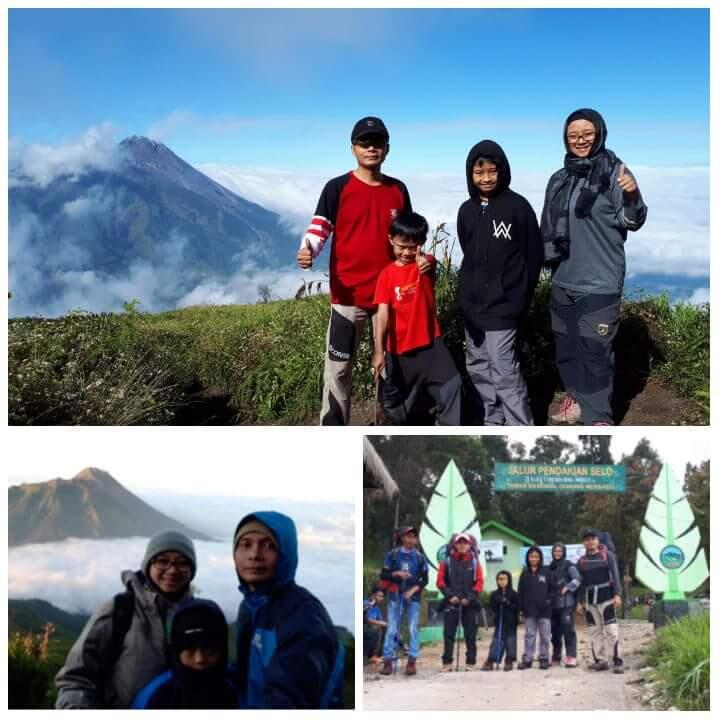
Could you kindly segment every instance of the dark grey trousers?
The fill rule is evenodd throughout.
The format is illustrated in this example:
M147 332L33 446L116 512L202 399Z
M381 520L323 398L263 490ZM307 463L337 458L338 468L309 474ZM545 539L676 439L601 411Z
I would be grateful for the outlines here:
M590 425L596 422L613 423L610 401L613 389L614 369L613 341L619 328L621 296L581 293L553 285L550 305L552 329L554 334L556 364L567 394L574 398L580 405L583 425Z

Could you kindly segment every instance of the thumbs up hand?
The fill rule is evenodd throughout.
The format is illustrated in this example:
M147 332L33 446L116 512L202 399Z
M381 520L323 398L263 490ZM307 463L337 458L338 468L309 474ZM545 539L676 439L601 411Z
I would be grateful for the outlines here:
M624 193L631 194L636 192L638 188L637 184L632 174L628 171L623 163L620 167L620 170L617 177L617 182L623 191Z

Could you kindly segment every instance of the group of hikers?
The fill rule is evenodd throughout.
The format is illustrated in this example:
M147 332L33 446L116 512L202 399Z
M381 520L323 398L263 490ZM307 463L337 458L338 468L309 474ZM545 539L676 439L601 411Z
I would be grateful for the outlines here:
M235 663L229 663L227 620L219 606L211 600L194 598L192 583L198 567L193 541L181 532L163 531L150 538L139 570L122 572L124 591L99 606L90 618L56 677L57 709L297 709L341 708L345 650L322 603L294 580L298 562L297 530L290 516L266 510L245 515L235 530L232 551L242 599L236 620Z
M565 544L557 541L552 547L552 560L546 566L541 548L534 545L527 550L517 589L513 588L513 575L505 569L496 574L496 587L489 597L489 607L494 617L494 630L487 658L479 669L512 671L517 658L517 627L522 622L525 627L523 650L516 669L524 670L532 667L537 652L538 667L543 670L562 663L567 669L578 666L575 613L583 613L591 631L591 670L623 673L623 661L620 655L616 611L622 604L617 559L610 535L591 528L580 531L585 553L574 563L568 560ZM378 584L364 603L364 652L366 657L381 664L380 675L390 675L397 671L398 660L403 650L407 652L406 675L416 675L420 646L419 621L423 588L428 584L428 563L418 544L418 533L415 527L403 527L397 533L398 544L385 555ZM485 582L476 539L468 533L455 533L443 550L437 573L437 588L443 597L436 611L442 614L444 643L441 672L448 672L459 667L459 644L456 658L454 650L458 631L462 626L465 643L465 670L476 669L478 617L483 609L480 598ZM403 618L407 625L408 647L403 644L401 632ZM381 604L387 598L387 620L383 619Z
M543 265L552 271L551 319L556 363L566 394L558 413L551 418L554 423L612 425L611 402L614 372L612 345L618 328L625 273L624 245L628 232L641 228L648 212L635 179L621 160L605 146L608 131L601 114L591 109L579 109L569 115L563 126L564 164L549 178L540 225L528 200L511 190L510 164L501 146L487 139L471 147L465 164L469 199L459 207L456 229L463 256L459 277L459 301L465 324L465 366L472 385L470 401L486 425L533 425L527 389L518 361L518 327L529 306ZM350 145L358 167L326 183L296 258L300 267L308 270L332 234L333 238L329 267L331 314L328 328L320 424L344 425L350 422L352 369L366 321L372 321L374 340L373 366L385 419L394 424L408 423L419 395L431 396L437 425L461 425L462 380L442 337L434 297L435 257L421 251L428 235L428 222L413 210L405 183L380 172L390 148L388 129L379 117L365 117L353 125Z

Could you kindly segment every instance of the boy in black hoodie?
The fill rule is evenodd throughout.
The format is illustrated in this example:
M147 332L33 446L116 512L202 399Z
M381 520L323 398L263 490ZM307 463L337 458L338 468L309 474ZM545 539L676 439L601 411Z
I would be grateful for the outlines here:
M495 628L487 660L482 667L483 671L493 670L494 664L499 666L504 653L505 657L504 670L511 671L516 657L517 649L518 595L512 588L512 576L508 571L502 570L496 574L497 589L492 594L490 598L490 605L495 617Z
M518 325L531 300L540 272L543 250L539 227L534 211L526 199L509 189L511 174L507 158L501 147L493 141L483 140L471 149L466 162L467 187L470 197L458 210L457 234L464 255L461 267L459 298L465 321L466 366L477 397L483 404L485 425L533 425L526 386L520 371L516 346Z
M549 669L549 650L551 634L551 616L552 608L550 591L551 585L551 574L548 568L543 567L543 558L541 549L536 546L531 546L526 553L526 565L521 574L518 588L519 608L526 627L522 661L518 666L519 670L530 668L535 655L536 635L540 635L539 660L540 669Z

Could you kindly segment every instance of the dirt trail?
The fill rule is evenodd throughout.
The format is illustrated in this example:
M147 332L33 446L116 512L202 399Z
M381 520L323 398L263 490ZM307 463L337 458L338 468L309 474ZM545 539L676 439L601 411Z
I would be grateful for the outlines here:
M620 625L621 652L625 663L625 675L616 675L611 672L597 672L586 669L590 658L589 634L586 626L578 625L578 667L571 670L560 666L539 672L536 662L532 669L522 671L464 672L464 652L461 657L460 672L440 673L442 648L440 643L422 648L417 677L404 676L404 661L396 676L384 677L366 667L363 690L363 709L368 710L454 710L636 710L651 709L640 702L641 680L639 672L642 662L640 653L653 639L652 624L627 622ZM478 667L487 656L491 633L482 632L483 638L478 643ZM522 626L517 635L520 647L524 632Z
M681 396L674 389L652 378L637 395L627 402L627 408L618 424L622 426L640 426L697 425L702 424L701 414L695 403ZM355 403L352 408L351 425L372 425L375 421L375 402ZM562 395L558 394L549 407L547 413L548 418L559 411Z

